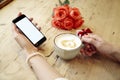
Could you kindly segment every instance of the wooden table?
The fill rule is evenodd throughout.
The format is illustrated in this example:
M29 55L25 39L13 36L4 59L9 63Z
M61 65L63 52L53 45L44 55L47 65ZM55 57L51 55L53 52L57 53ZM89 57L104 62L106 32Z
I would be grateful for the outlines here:
M0 10L0 80L36 80L36 76L33 72L25 62L25 59L23 53L24 53L20 47L13 38L12 33L11 26L12 28L11 23L12 19L16 17L18 12L22 12L28 16L33 17L36 22L42 27L42 31L45 35L47 37L47 41L42 45L41 46L43 50L42 51L47 57L48 62L64 76L70 79L71 80L120 80L120 66L119 64L112 61L99 56L84 58L80 56L78 56L74 59L69 61L65 61L56 56L55 52L54 51L54 44L53 42L54 38L57 34L64 33L75 33L76 30L68 31L60 30L56 29L51 26L51 19L52 11L56 4L58 4L58 0L53 0L55 1L49 0L14 0L14 1L5 7ZM98 34L102 37L107 41L110 42L116 46L120 46L120 0L70 0L71 3L70 6L79 8L85 21L84 25L79 29L88 27L92 29L94 33Z

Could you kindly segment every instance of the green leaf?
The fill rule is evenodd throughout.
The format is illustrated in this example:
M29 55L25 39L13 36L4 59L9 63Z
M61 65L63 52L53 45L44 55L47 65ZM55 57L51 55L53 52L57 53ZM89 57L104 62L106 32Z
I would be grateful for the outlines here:
M67 5L65 4L69 5L70 4L69 0L65 0L63 4L63 5Z
M61 2L63 1L59 0L59 4L62 5L64 4Z

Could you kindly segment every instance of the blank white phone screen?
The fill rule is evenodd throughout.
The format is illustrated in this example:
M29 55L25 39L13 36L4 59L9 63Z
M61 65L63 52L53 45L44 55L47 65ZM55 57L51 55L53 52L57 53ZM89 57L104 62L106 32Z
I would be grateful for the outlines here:
M34 43L32 44L35 44L44 37L35 27L26 17L24 18L16 23L16 24L23 33Z

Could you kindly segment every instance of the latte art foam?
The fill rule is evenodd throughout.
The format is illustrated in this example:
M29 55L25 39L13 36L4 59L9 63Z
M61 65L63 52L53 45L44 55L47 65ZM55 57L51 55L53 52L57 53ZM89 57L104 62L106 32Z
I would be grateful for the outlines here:
M77 47L76 46L76 42L75 44L74 40L62 40L61 43L64 47L73 48Z
M58 36L55 38L55 44L60 48L68 50L74 49L80 46L81 44L81 40L76 36L72 34L62 34Z

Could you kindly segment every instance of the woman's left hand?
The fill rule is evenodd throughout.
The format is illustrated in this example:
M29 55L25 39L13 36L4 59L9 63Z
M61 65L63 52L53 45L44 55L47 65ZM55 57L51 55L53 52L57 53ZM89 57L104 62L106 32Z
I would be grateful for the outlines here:
M37 47L34 46L22 33L21 31L20 33L20 31L16 26L14 23L12 27L13 27L13 32L15 40L19 43L18 44L30 54L30 53L35 52L38 50ZM29 18L32 23L33 19L34 18ZM22 13L19 13L18 16L22 15ZM37 26L37 23L34 23L35 26Z

